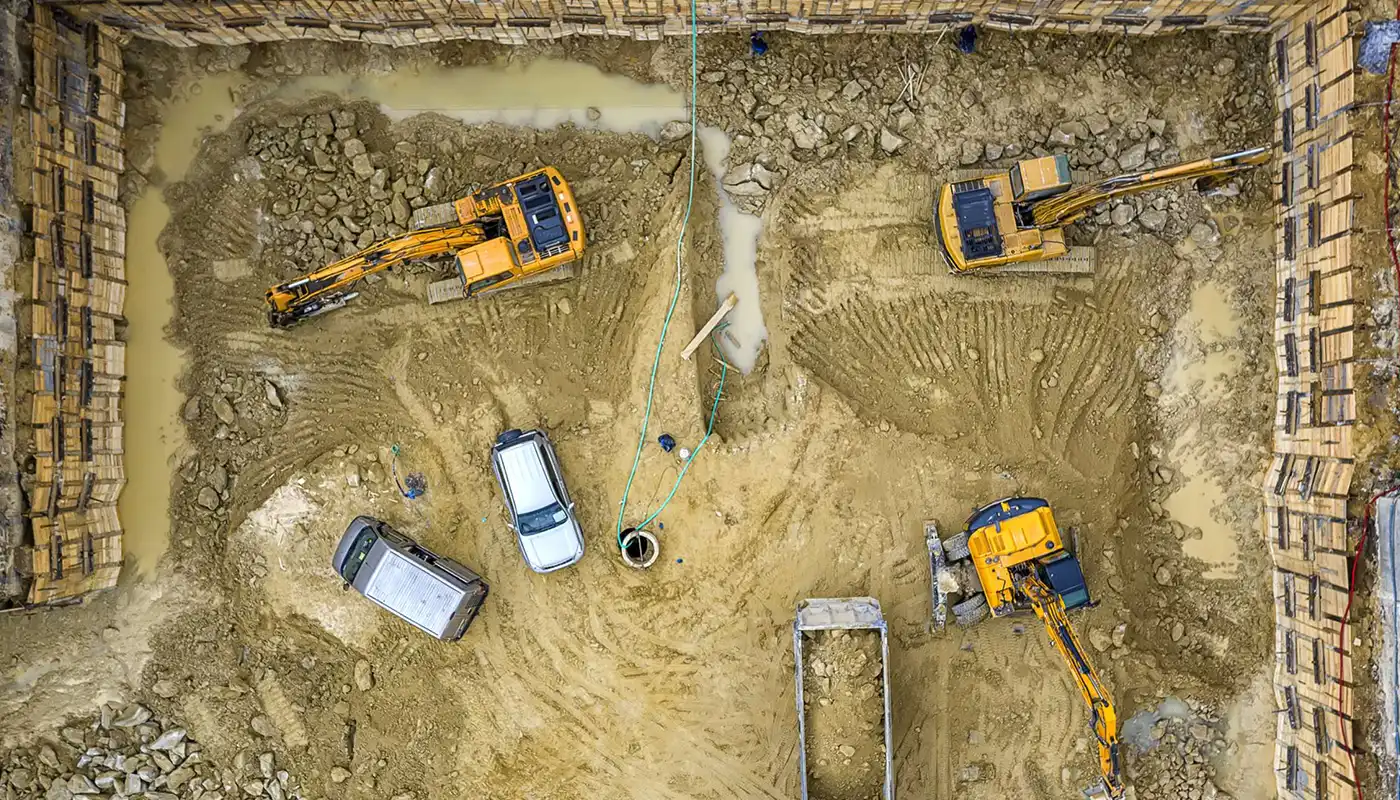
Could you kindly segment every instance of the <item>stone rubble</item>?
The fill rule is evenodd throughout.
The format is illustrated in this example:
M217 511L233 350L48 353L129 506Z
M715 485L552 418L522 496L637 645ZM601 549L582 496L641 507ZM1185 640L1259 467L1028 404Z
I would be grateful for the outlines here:
M1127 760L1127 775L1130 785L1126 800L1232 800L1232 796L1220 789L1215 782L1217 761L1234 757L1234 746L1228 742L1218 722L1202 710L1197 710L1192 719L1166 718L1156 721L1151 730L1152 748Z
M221 767L210 762L199 743L189 738L187 730L157 716L140 704L117 706L109 703L101 708L97 719L65 726L54 735L0 755L0 786L5 800L254 800L303 800L301 785L285 771L277 769L275 753L259 753L256 762L241 752L233 767Z

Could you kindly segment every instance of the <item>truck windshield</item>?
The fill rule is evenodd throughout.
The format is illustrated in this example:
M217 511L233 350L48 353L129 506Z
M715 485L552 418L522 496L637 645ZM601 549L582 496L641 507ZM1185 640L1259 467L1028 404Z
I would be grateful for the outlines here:
M525 535L530 535L540 533L552 529L567 520L567 513L561 505L555 503L543 508L522 514L519 521L520 532Z

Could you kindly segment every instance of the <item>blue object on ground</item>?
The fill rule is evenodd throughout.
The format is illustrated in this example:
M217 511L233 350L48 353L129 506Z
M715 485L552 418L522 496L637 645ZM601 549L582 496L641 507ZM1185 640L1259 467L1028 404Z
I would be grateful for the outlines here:
M663 433L658 437L658 442L664 451L669 453L675 448L676 442L673 436L667 433Z
M970 25L961 29L958 34L957 47L963 54L971 54L975 52L976 46L977 32L975 26Z
M1373 74L1383 74L1387 72L1389 59L1392 46L1400 42L1400 21L1383 21L1381 22L1367 22L1357 58L1358 64Z
M755 56L762 56L768 51L768 45L762 31L755 31L751 34L750 41L751 52Z

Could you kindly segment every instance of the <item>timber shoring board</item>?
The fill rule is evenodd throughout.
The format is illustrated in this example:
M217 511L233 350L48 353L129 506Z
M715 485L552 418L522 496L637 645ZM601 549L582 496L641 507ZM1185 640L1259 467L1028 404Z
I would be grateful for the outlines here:
M1340 639L1349 587L1346 505L1354 470L1351 428L1356 412L1352 369L1355 319L1351 239L1353 224L1351 111L1355 44L1342 0L1319 0L1273 29L1272 40L1279 60L1271 60L1276 95L1276 188L1286 185L1282 175L1291 174L1289 197L1275 189L1277 211L1275 348L1278 378L1273 457L1264 481L1264 530L1275 567L1275 696L1278 713L1275 760L1278 796L1306 800L1350 800L1358 795L1349 749L1355 748L1351 654Z
M124 484L121 394L125 371L125 344L115 339L127 289L124 270L125 212L117 200L118 179L124 165L121 139L125 116L119 36L111 28L79 19L46 3L34 7L33 38L34 87L30 117L35 165L31 178L35 249L31 295L31 370L33 390L26 427L35 449L36 479L26 512L34 534L28 604L63 603L115 585L123 562L123 534L115 503Z

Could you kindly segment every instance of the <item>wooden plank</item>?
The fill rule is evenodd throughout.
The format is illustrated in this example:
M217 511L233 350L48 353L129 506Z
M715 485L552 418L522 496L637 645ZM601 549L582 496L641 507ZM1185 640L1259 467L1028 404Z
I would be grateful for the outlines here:
M681 352L681 359L689 360L705 339L711 334L724 318L738 303L737 295L731 292L725 299L711 317L700 329Z

